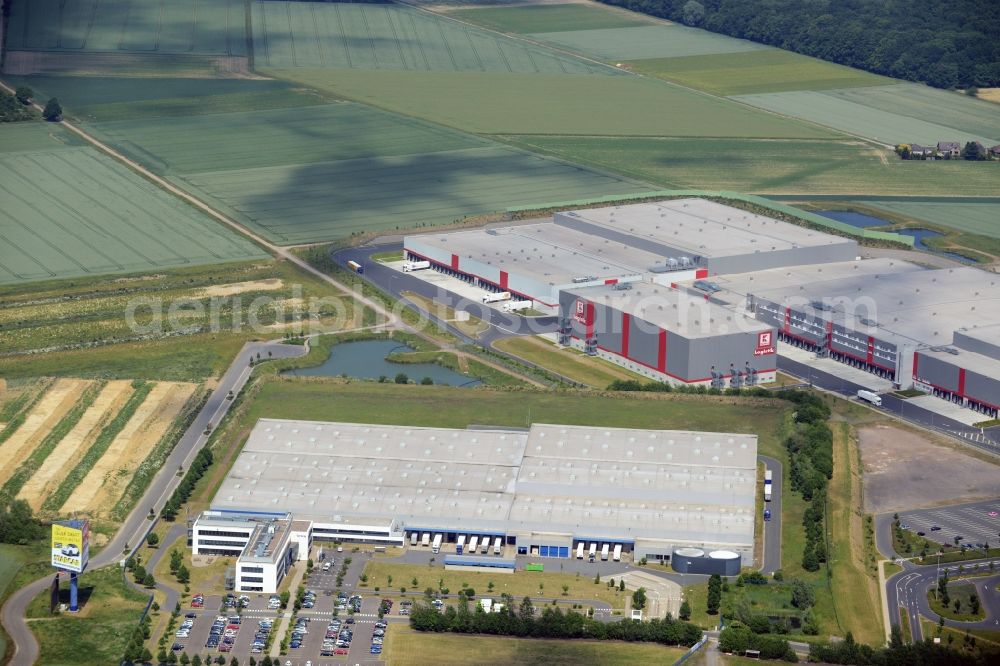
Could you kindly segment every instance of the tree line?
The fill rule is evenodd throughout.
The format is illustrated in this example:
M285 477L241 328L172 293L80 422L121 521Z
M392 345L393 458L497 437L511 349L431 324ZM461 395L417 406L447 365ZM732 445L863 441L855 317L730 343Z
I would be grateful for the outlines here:
M820 0L805 2L799 0L601 0L603 2L736 37L750 40L884 75L915 81L921 81L940 88L1000 86L1000 12L995 0Z
M195 486L213 462L212 452L206 446L198 452L186 474L161 511L161 517L171 522L175 519L180 508L188 499L193 491Z
M803 554L802 567L808 571L817 571L822 563L828 561L825 537L826 497L827 484L833 473L833 435L827 423L830 413L829 407L818 394L799 391L788 391L784 397L796 403L795 428L784 443L789 454L791 489L800 493L809 504L804 512L803 525L806 535L806 544Z
M474 611L470 609L468 597L461 597L458 607L449 606L441 613L429 604L419 604L411 611L410 626L419 631L501 635L523 637L569 639L616 640L639 642L653 642L669 645L691 646L700 640L702 631L692 624L671 618L642 621L625 620L607 623L599 621L570 610L564 612L557 607L546 606L538 617L531 599L525 596L517 607L509 595L504 595L505 604L500 611L487 613L477 604Z

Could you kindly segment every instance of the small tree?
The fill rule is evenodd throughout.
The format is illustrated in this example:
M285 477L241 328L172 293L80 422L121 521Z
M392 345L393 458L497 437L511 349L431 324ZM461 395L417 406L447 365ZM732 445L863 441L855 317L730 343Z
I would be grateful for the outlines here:
M192 659L191 662L191 666L202 666L203 662L202 661L201 656L196 654Z
M25 105L29 104L34 96L33 90L27 86L18 86L15 92L15 96L20 103Z
M973 594L970 599L970 606L972 614L978 615L981 607L981 602L977 594Z
M563 596L568 596L569 585L567 584L563 584L562 587L563 592Z
M190 580L190 573L186 566L182 564L179 568L176 574L176 577L179 583L186 585Z
M807 583L799 578L792 581L791 600L793 605L801 610L805 610L812 606L814 602L814 589Z
M982 160L986 158L985 150L982 145L975 141L971 141L966 143L962 151L962 157L966 160Z
M707 604L707 612L712 615L717 614L721 603L721 577L717 574L713 574L710 578L708 585Z
M156 547L159 542L159 536L154 532L150 532L147 536L147 544L151 547Z
M430 376L426 376L421 379L421 385L433 385L433 380Z
M408 376L404 373L400 372L395 376L394 381L397 384L408 384L409 380Z
M619 591L624 592L625 590L625 583L624 579L619 580L619 585L618 587Z
M691 615L691 608L689 602L685 599L682 603L679 610L679 619L686 621L690 619Z
M50 98L46 104L42 113L43 117L46 121L55 122L61 120L63 111L61 106L56 98Z
M645 588L641 587L634 592L633 591L632 602L633 608L641 610L645 608L647 601L646 592Z
M151 572L147 572L144 577L142 581L143 586L148 589L155 588L156 584L155 580Z

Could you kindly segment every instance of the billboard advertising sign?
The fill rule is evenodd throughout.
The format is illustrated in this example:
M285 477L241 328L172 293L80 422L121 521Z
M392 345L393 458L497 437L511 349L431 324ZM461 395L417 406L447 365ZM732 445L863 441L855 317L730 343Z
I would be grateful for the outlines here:
M71 572L80 573L86 568L89 557L89 520L84 519L52 524L51 543L51 563L54 567Z

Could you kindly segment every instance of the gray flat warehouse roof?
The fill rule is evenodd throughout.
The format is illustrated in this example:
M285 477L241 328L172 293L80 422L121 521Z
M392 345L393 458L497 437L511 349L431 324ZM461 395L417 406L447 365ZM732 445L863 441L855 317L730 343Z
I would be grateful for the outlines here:
M547 222L543 223L463 231L407 236L405 246L409 248L415 243L433 247L481 262L507 272L516 273L544 284L557 285L570 284L574 278L592 276L600 278L642 274L654 266L661 267L665 266L665 258L653 253L630 247L622 243L596 237Z
M701 543L745 546L753 541L757 440L756 435L535 424L528 431L430 428L260 419L212 503L212 509L287 512L321 522L369 524L397 521L402 524L469 530L599 532L622 538L662 538Z
M699 256L707 258L786 250L795 248L853 244L853 240L814 230L697 197L664 201L569 211L557 214L566 216L632 236L652 241L688 252L692 257Z
M902 266L894 272L852 276L824 281L811 280L772 288L750 290L755 296L811 312L817 316L844 323L854 330L883 338L888 334L897 338L929 345L946 345L952 342L954 331L961 328L973 329L1000 324L1000 276L976 268L968 267L931 270L912 270ZM827 303L830 307L825 312L810 305L818 301Z
M649 322L661 328L675 332L689 339L701 338L730 333L770 331L772 327L734 310L708 301L703 297L663 285L641 282L629 282L626 288L617 288L612 285L566 290L576 297L612 307Z

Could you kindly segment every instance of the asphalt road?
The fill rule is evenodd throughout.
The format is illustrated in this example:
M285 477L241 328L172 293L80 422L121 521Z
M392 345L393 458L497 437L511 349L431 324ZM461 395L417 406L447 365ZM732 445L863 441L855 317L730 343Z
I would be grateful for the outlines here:
M402 250L402 243L392 243L339 250L332 255L336 262L346 267L347 262L352 260L362 264L364 268L364 278L383 291L397 298L402 298L401 293L406 290L454 308L467 311L473 316L489 323L492 327L475 342L487 348L496 339L512 335L533 335L558 330L558 320L557 316L525 317L506 313L478 302L467 299L437 287L413 275L395 270L369 258L374 254ZM468 337L448 325L449 330L462 339Z
M246 344L223 376L199 413L180 439L145 493L111 540L99 553L90 559L89 568L95 569L118 562L141 543L151 525L147 517L150 509L157 513L183 478L175 473L181 467L186 470L194 457L207 440L204 430L209 423L217 425L233 403L225 398L231 389L235 395L246 385L251 373L249 359L259 353L264 358L287 358L303 355L308 350L303 346L283 344L279 342L253 342ZM29 666L35 662L39 653L39 646L24 619L26 609L31 600L45 589L51 581L50 574L13 593L0 611L0 621L10 636L15 647L10 666Z
M954 577L958 574L959 563L941 565L916 566L904 561L905 570L892 577L886 584L886 590L890 612L890 621L894 626L900 623L899 614L896 609L903 608L908 618L913 641L918 642L924 639L919 620L921 616L937 622L939 617L930 607L928 600L928 591L937 584L938 577L946 572L952 580L951 585L955 585ZM996 587L1000 582L1000 573L986 578L973 578L970 582L976 584L985 614L985 619L977 622L962 622L946 619L947 626L963 629L1000 629L1000 595L996 591ZM1000 564L999 558L970 561L961 563L967 573L973 564L978 563L988 565L992 561L996 567Z
M924 427L961 437L964 442L995 453L1000 453L1000 433L996 429L988 430L983 434L980 430L943 416L888 393L883 393L881 411L895 415L905 420ZM802 379L812 385L847 398L855 397L858 390L868 390L868 386L863 386L783 356L778 355L778 370ZM976 441L983 438L987 441Z
M768 456L758 455L758 459L762 460L769 469L774 471L772 485L772 500L768 505L771 511L771 520L764 522L764 547L762 573L770 574L781 568L781 539L783 468L781 462Z

